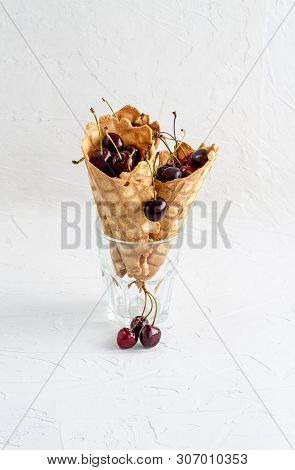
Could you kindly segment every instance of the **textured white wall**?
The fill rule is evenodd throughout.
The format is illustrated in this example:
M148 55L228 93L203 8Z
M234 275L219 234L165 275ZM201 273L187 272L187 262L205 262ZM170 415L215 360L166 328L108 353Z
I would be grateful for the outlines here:
M0 444L10 441L7 448L126 449L196 449L294 448L295 444L294 310L294 212L295 84L294 41L295 7L213 130L214 125L291 6L293 0L49 0L0 0L0 135L1 153L0 176L0 306L1 341L0 360ZM212 249L210 243L200 251L183 246L179 269L185 284L176 279L171 311L176 325L163 331L163 342L153 351L119 351L114 345L116 327L105 318L105 299L93 310L103 290L95 248L86 249L84 242L74 251L60 249L60 201L80 201L85 216L84 201L93 200L85 167L71 165L71 159L80 157L81 128L66 105L64 99L83 126L90 118L90 105L105 113L100 97L105 96L117 107L130 102L159 119L165 129L172 125L171 111L178 110L178 125L187 129L189 142L197 145L207 136L221 147L220 156L200 195L205 202L233 200L225 225L233 249ZM38 61L39 60L64 98L62 99ZM197 297L198 306L189 291Z
M292 4L288 0L244 1L231 0L221 1L170 0L158 1L125 0L26 2L14 0L5 4L11 15L63 95L83 124L90 118L89 108L92 104L104 113L104 106L97 101L102 94L109 98L115 107L131 102L159 119L165 128L172 127L171 111L178 110L179 127L186 127L190 142L197 144L207 135L248 71ZM293 11L211 134L209 140L221 144L220 158L204 190L204 198L234 200L230 216L246 223L292 224L294 207L293 162L294 134L294 37L292 33ZM78 157L81 134L79 126L5 14L1 12L0 48L1 64L1 97L0 116L4 133L8 132L12 148L16 151L21 148L17 164L28 171L51 173L69 183L87 182L79 170L70 167L69 162L73 156ZM22 185L11 183L16 191L8 197L22 202L29 192L47 199L49 189L55 202L66 196L52 181L32 190L32 179L22 179ZM14 157L7 153L4 158L8 160ZM90 195L85 183L84 194ZM5 174L4 188L9 179Z

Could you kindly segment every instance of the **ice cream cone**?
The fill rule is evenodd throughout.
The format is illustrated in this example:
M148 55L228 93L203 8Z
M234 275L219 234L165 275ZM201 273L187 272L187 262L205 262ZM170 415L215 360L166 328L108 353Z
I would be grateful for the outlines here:
M203 143L200 147L208 149L208 161L204 166L187 177L163 183L157 180L153 183L153 178L151 173L156 157L156 147L158 143L159 125L157 121L151 123L148 115L140 113L136 108L127 105L112 115L106 115L99 118L100 134L95 123L87 123L85 135L82 141L82 148L96 205L101 218L104 233L111 238L110 249L114 267L117 275L121 277L126 275L137 280L143 281L151 278L159 271L165 260L170 248L170 242L161 242L177 235L182 226L191 205L194 200L214 162L218 148L214 145L207 147ZM121 173L119 177L111 177L101 171L90 162L90 158L99 145L99 134L103 135L106 128L108 132L113 132L121 136L125 146L134 145L139 149L142 161L137 164L133 171ZM167 210L163 219L159 222L154 222L147 219L144 213L144 204L156 196L164 199L167 203ZM175 152L179 160L194 150L188 145L183 142ZM169 159L170 155L167 151L161 151L159 161L161 166ZM160 241L156 244L148 243L152 241ZM147 161L147 150L149 155Z
M189 176L179 179L175 179L164 183L156 179L155 182L157 197L163 198L167 203L168 207L164 217L160 222L161 227L159 232L152 234L152 238L156 240L161 240L175 236L182 227L191 205L195 201L198 191L200 190L205 179L211 169L217 153L218 147L214 144L208 147L204 143L198 148L206 148L208 151L208 162L202 167L194 172ZM187 144L183 143L177 152L177 157L181 160L194 150ZM160 152L160 164L162 165L166 163L170 156L167 150Z
M145 161L139 162L135 169L129 173L121 173L119 178L112 178L101 171L90 162L90 157L99 144L99 134L96 124L90 122L86 127L86 132L82 142L82 148L94 197L102 222L104 233L114 239L132 242L148 242L151 234L156 234L160 229L160 224L149 220L145 217L143 209L145 202L153 199L154 191L149 164ZM149 150L149 159L151 163L155 157L155 144L151 127L147 124L136 127L132 125L130 120L124 117L120 119L113 116L107 115L99 119L101 135L107 126L109 132L114 132L120 135L125 145L133 144L139 149L143 159L146 155L147 150ZM148 272L146 261L151 249L145 244L129 245L113 242L111 252L117 275L126 274L131 277L140 277Z

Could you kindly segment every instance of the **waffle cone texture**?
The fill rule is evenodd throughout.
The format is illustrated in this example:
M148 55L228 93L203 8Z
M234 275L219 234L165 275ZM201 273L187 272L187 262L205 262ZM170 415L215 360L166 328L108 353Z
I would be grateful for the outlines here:
M170 242L160 242L166 239L177 235L187 215L189 209L213 164L217 150L216 146L207 147L202 143L202 148L208 148L208 162L201 168L188 177L163 183L155 179L154 187L151 172L155 159L162 165L169 159L169 153L165 151L158 153L160 158L156 159L156 149L158 144L157 133L161 130L157 121L151 123L148 115L140 113L135 107L128 105L115 113L117 117L109 115L102 116L98 119L102 136L106 126L109 132L119 134L125 145L135 145L140 151L142 159L132 171L113 178L107 175L90 163L90 157L99 144L99 135L96 123L87 123L85 133L82 142L82 148L93 194L101 220L104 233L113 239L110 243L110 250L113 263L116 274L121 277L126 275L130 278L143 281L152 278L164 263L170 248ZM168 206L164 218L158 222L153 222L147 219L144 213L144 204L156 196L166 200ZM179 160L184 155L193 151L191 147L183 143L177 152ZM149 161L144 160L149 149ZM150 244L151 240L158 243Z
M155 180L156 194L167 202L168 207L164 217L160 222L160 231L151 235L154 240L162 240L168 237L172 237L176 235L182 227L188 213L191 204L195 201L197 194L201 188L205 179L210 171L215 160L218 149L218 147L214 144L209 147L202 143L200 147L208 150L208 160L205 165L185 178L177 179L163 183L159 180ZM183 143L177 153L177 155L180 161L188 154L194 151L188 144ZM164 164L169 158L169 154L166 150L160 153L160 165Z

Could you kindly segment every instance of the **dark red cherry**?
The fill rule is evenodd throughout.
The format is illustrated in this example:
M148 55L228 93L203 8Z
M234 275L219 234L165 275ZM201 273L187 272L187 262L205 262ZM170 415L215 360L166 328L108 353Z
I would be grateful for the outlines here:
M152 325L146 325L141 329L140 336L140 340L142 344L145 348L150 348L155 346L159 343L161 336L161 331L159 328Z
M190 155L191 159L191 165L195 167L196 169L200 168L206 164L208 160L208 150L206 149L198 149L198 150L194 152Z
M161 181L162 174L164 171L166 169L171 166L173 165L170 164L166 164L158 168L156 178L157 179Z
M134 159L135 158L130 156L132 155L126 150L122 150L120 153L121 157L116 153L111 157L110 162L113 169L118 176L123 172L129 172L133 170L135 166Z
M118 346L122 349L127 349L132 347L136 344L137 340L135 333L128 328L122 328L118 333L117 338L117 342Z
M182 166L181 165L180 170L182 173L182 177L185 178L188 176L190 176L195 170L196 169L191 166Z
M102 168L106 166L107 166L108 159L111 157L111 153L108 149L104 148L103 148L101 153L99 149L97 149L95 150L90 158L90 162L95 166L98 168Z
M131 123L133 127L140 127L142 124L135 122L133 122Z
M187 166L191 165L191 154L187 155L181 159L181 163L183 166Z
M144 211L145 215L149 220L153 221L157 221L161 220L164 216L167 208L167 204L165 200L159 197L157 198L146 202L144 206Z
M127 150L130 154L133 154L133 158L134 160L135 166L138 164L141 159L141 157L139 149L134 145L127 145L129 146L125 146L123 150Z
M149 324L148 319L141 316L137 316L131 320L130 328L135 334L138 339L141 330L145 325Z
M103 147L108 148L113 154L116 150L112 141L110 140L112 139L119 150L122 148L123 148L123 142L121 138L118 134L114 133L109 133L103 138L102 143ZM109 137L110 135L111 139Z
M90 163L91 163L99 169L107 174L111 176L115 176L115 174L111 166L111 162L110 158L112 157L111 153L108 149L104 148L103 148L101 153L99 149L95 150L93 154L90 158Z
M182 178L182 173L178 167L174 166L170 166L161 172L161 174L160 181L165 182L170 181L176 179Z
M172 160L170 160L165 164L159 167L157 171L157 176L155 176L159 179L164 171L168 168L174 167L178 167L179 165L178 160L174 159Z

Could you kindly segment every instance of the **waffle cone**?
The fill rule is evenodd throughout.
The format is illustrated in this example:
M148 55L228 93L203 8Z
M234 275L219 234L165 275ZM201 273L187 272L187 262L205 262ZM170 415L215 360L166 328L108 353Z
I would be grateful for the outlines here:
M158 180L155 181L157 196L162 198L167 202L168 208L164 217L160 222L161 227L159 232L151 235L154 240L161 240L175 236L182 227L191 205L194 201L199 190L200 190L205 179L211 169L217 153L218 149L217 145L207 146L203 144L198 148L206 148L208 151L208 161L204 166L185 178L177 179L163 183ZM187 144L183 143L177 152L177 156L181 160L194 150ZM168 151L162 151L160 154L160 165L165 164L169 157Z
M195 201L197 194L201 188L206 177L210 171L215 160L218 149L217 145L206 146L204 143L198 148L206 148L208 151L208 161L204 166L187 177L182 179L178 179L164 183L155 180L156 191L157 197L162 197L167 202L168 208L164 217L160 222L160 230L150 234L150 238L155 241L159 240L159 243L152 245L144 245L138 248L138 251L141 255L138 270L132 270L130 266L128 276L143 280L147 280L153 277L159 270L164 263L171 247L171 242L167 241L161 243L161 240L169 239L175 236L182 228L192 203ZM183 143L177 153L179 160L194 151L188 144ZM161 165L165 164L171 155L166 151L161 151L159 157ZM125 244L119 252L128 251Z
M123 107L123 108L116 112L116 114L119 120L120 119L125 118L130 120L130 122L134 123L139 126L146 125L148 125L152 130L154 135L155 135L160 132L160 126L157 120L150 123L150 119L149 115L142 113L141 113L134 107L130 105L127 105ZM159 140L156 136L155 141L155 147L157 147L159 142Z
M158 121L151 122L148 115L141 113L134 107L127 105L115 113L116 116L106 115L99 118L100 131L102 136L106 127L109 131L120 135L125 145L135 145L140 151L142 159L132 172L121 173L119 177L110 177L90 163L90 158L99 144L99 132L95 123L89 123L86 127L85 135L82 141L82 148L93 194L102 223L103 230L106 235L112 238L110 242L110 251L116 274L121 277L126 275L137 280L144 281L153 277L163 265L172 243L164 240L176 235L182 226L189 209L211 168L218 149L215 145L208 147L202 144L201 148L207 148L209 160L202 168L185 178L164 183L156 180L154 189L150 166L152 167L156 157L157 137L160 129ZM155 189L157 197L161 197L166 200L168 208L164 218L159 222L152 222L146 218L143 210L145 202L150 201L155 195ZM176 153L180 160L187 154L194 150L184 142ZM169 152L163 151L160 154L160 165L165 164L169 156ZM148 148L150 157L149 164L145 159ZM151 245L150 241L160 241Z
M136 245L111 242L111 254L117 275L122 276L126 274L137 279L146 278L149 273L147 259L151 251L150 246L144 243L149 241L151 235L155 235L160 229L160 222L152 222L145 217L143 209L145 203L153 198L154 192L149 164L145 161L140 161L133 171L129 173L121 173L119 178L111 178L90 163L90 157L99 144L99 134L96 124L90 122L86 127L85 135L82 141L82 148L93 194L102 223L104 233L114 239L141 243ZM133 144L137 146L143 158L148 148L151 162L155 157L155 144L151 127L147 123L137 127L132 126L130 119L124 117L120 119L110 115L100 117L99 122L102 135L106 126L109 132L114 132L120 135L125 145Z
M173 180L165 183L155 180L155 185L157 197L161 197L167 202L168 208L164 217L160 222L160 231L151 235L151 239L160 241L171 238L178 234L184 223L191 205L194 201L206 177L211 169L217 153L218 149L217 145L208 146L201 144L200 148L206 148L208 151L208 161L203 167L196 171L186 178ZM148 269L145 279L150 279L156 274L164 263L173 242L166 241L151 245L151 249L146 261ZM185 156L194 151L188 144L182 143L176 154L179 160L182 160ZM169 151L162 151L159 155L159 165L165 164L170 156Z

